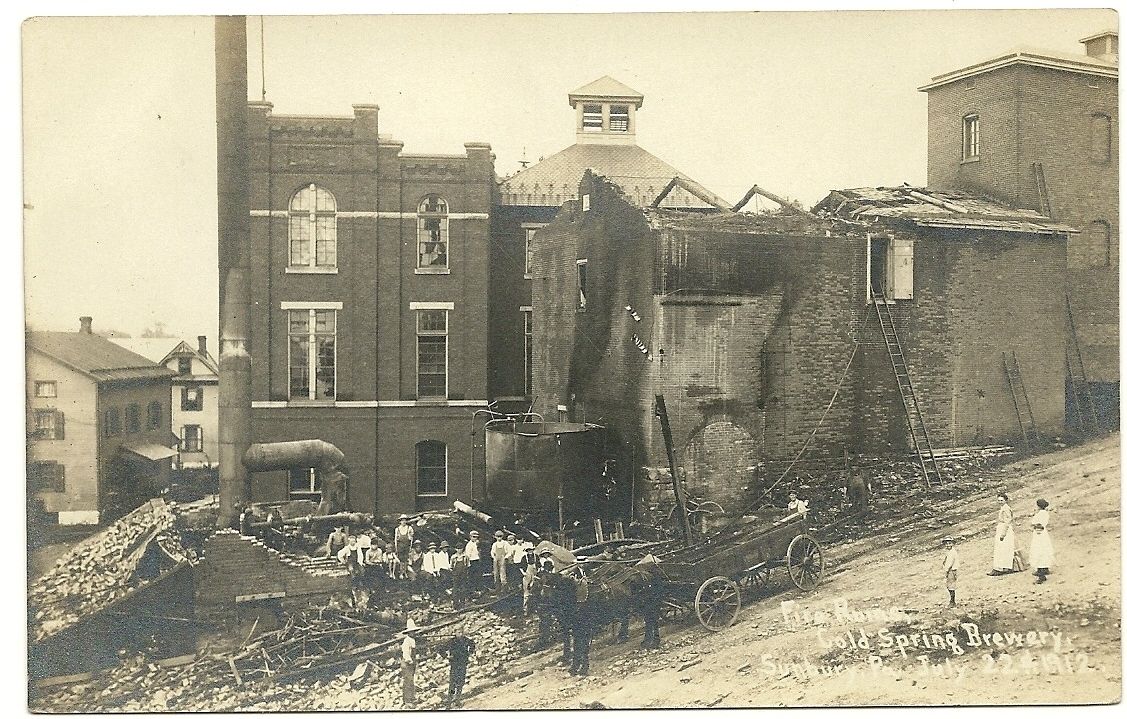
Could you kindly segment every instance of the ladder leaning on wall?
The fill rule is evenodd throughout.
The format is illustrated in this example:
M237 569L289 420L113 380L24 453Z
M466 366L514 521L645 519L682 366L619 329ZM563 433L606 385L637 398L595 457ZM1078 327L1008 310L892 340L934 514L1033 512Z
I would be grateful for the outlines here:
M1040 439L1036 426L1031 405L1020 371L1015 352L1011 351L1008 357L1004 351L1002 355L1002 364L1014 406L1019 428L1024 445L1029 448Z
M1069 296L1065 295L1066 306L1070 335L1066 343L1066 362L1067 384L1071 389L1082 431L1094 435L1101 434L1103 430L1102 424L1092 396L1088 379L1084 365Z
M890 309L884 298L883 292L873 287L873 299L880 328L896 380L898 390L906 415L913 450L923 472L926 485L930 488L933 482L940 483L942 479L910 376Z

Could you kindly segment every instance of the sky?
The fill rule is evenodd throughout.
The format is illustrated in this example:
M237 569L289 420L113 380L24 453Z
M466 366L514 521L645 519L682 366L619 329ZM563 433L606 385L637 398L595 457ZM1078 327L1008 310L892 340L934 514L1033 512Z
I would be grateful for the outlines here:
M1058 10L548 15L248 17L248 96L261 100L263 71L267 98L280 113L351 115L353 103L379 103L381 131L405 142L404 152L462 152L465 141L491 142L500 176L515 172L523 156L534 162L574 143L574 115L566 93L607 74L645 94L637 119L637 143L729 200L738 200L753 183L812 205L834 188L926 182L926 95L916 89L934 75L995 56L1020 44L1063 53L1082 53L1079 38L1118 25L1111 10ZM207 17L39 17L22 26L23 200L26 322L34 329L77 330L79 315L93 315L96 329L139 334L159 321L178 336L217 335L217 302L213 21Z

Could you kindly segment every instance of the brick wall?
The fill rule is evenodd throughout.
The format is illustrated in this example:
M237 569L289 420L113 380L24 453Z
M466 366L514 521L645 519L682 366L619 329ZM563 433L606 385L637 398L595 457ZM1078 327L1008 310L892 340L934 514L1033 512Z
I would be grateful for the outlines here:
M910 446L904 410L881 332L865 290L868 244L864 231L834 228L828 238L820 224L788 219L764 222L645 213L630 205L610 184L589 175L580 187L591 198L589 213L567 204L553 223L538 234L537 272L548 279L533 295L541 320L535 335L538 409L550 413L559 404L568 406L573 418L605 424L612 454L619 465L629 449L635 478L648 488L638 498L662 495L661 477L647 477L645 469L667 466L660 433L653 417L653 394L662 393L669 409L678 465L684 468L687 486L723 504L739 504L762 478L759 463L793 458L806 444L806 457L840 457L844 450L874 453L903 452ZM1063 421L1063 329L1060 310L1064 252L1062 240L1007 233L923 232L901 227L870 227L865 231L914 238L914 298L889 304L933 446L1018 440L1016 415L1001 364L1002 350L1016 352L1040 430L1058 434ZM587 308L576 312L575 259L587 259ZM635 333L656 357L652 363L633 344ZM626 304L638 311L640 323L626 314Z
M341 568L307 568L307 563L267 547L259 539L243 536L233 529L223 529L214 534L204 543L202 560L195 569L195 593L197 614L213 619L216 614L234 610L236 597L284 592L289 603L302 600L317 601L332 593L349 591L350 583L347 573Z
M403 153L403 144L377 134L377 109L356 105L353 118L274 116L268 103L250 103L248 128L251 139L251 289L254 311L251 319L252 401L256 402L254 440L260 442L318 438L334 443L344 452L351 472L350 494L354 509L388 514L447 505L453 498L469 499L469 417L487 398L490 217L495 201L493 158L488 144L466 143L465 155L418 155ZM334 398L315 402L290 403L288 315L281 303L338 302L335 345L336 377ZM312 183L333 193L336 201L337 263L335 271L312 273L289 268L288 207L294 193ZM418 401L416 311L411 302L452 302L447 328L447 401ZM448 273L417 271L418 207L428 194L437 194L448 203ZM415 444L428 439L446 442L449 493L443 498L415 497ZM254 477L254 500L281 499L287 488L284 472Z
M1099 383L1118 383L1118 234L1118 110L1117 79L1018 64L975 77L972 90L964 80L929 90L929 123L928 184L938 189L958 189L991 195L1021 207L1039 208L1033 163L1042 163L1054 217L1082 232L1069 238L1069 265L1064 284L1072 302L1089 380ZM976 163L960 163L961 116L979 111L982 119L982 160ZM1092 156L1093 117L1098 114L1108 116L1110 143L1108 159ZM1099 249L1103 239L1092 236L1105 221L1110 232L1110 248Z

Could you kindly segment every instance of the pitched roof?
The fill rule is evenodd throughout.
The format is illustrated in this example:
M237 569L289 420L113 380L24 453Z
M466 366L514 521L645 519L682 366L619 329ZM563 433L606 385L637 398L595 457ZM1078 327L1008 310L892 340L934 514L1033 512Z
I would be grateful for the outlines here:
M1032 210L1013 208L993 200L964 193L901 186L877 188L858 188L833 191L815 207L813 211L832 216L856 220L902 220L921 227L973 229L1032 234L1056 234L1072 232L1076 230Z
M628 198L640 206L647 206L676 177L691 180L688 176L637 145L575 144L517 173L501 183L502 203L508 205L539 206L561 206L565 201L578 199L578 185L586 170L590 169L609 179L621 188ZM676 188L662 201L662 206L676 208L711 208L711 205L681 188Z
M1118 78L1118 67L1116 63L1083 54L1067 53L1028 47L1018 47L996 57L933 77L931 82L919 87L919 91L927 91L943 85L1012 65L1022 64L1087 74Z
M77 332L33 331L26 333L25 339L28 349L34 349L100 382L123 379L155 379L172 377L175 373L99 335Z
M218 374L217 362L213 356L208 352L201 354L196 346L186 340L172 337L162 338L112 338L113 342L130 351L140 355L158 364L163 365L175 355L193 355L202 361L209 369Z
M639 92L608 76L604 76L570 92L569 99L571 106L575 107L579 99L599 97L606 97L618 99L628 99L637 100L637 106L641 107L643 95Z

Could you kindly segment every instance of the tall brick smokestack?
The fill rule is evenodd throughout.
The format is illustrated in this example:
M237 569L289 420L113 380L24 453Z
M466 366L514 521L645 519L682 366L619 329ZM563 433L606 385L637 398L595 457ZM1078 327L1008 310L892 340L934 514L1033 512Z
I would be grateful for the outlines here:
M242 507L250 498L248 474L241 461L250 443L250 373L248 248L250 227L248 142L247 137L247 47L245 16L222 16L215 19L219 297L220 316L219 397L220 526L234 526Z

